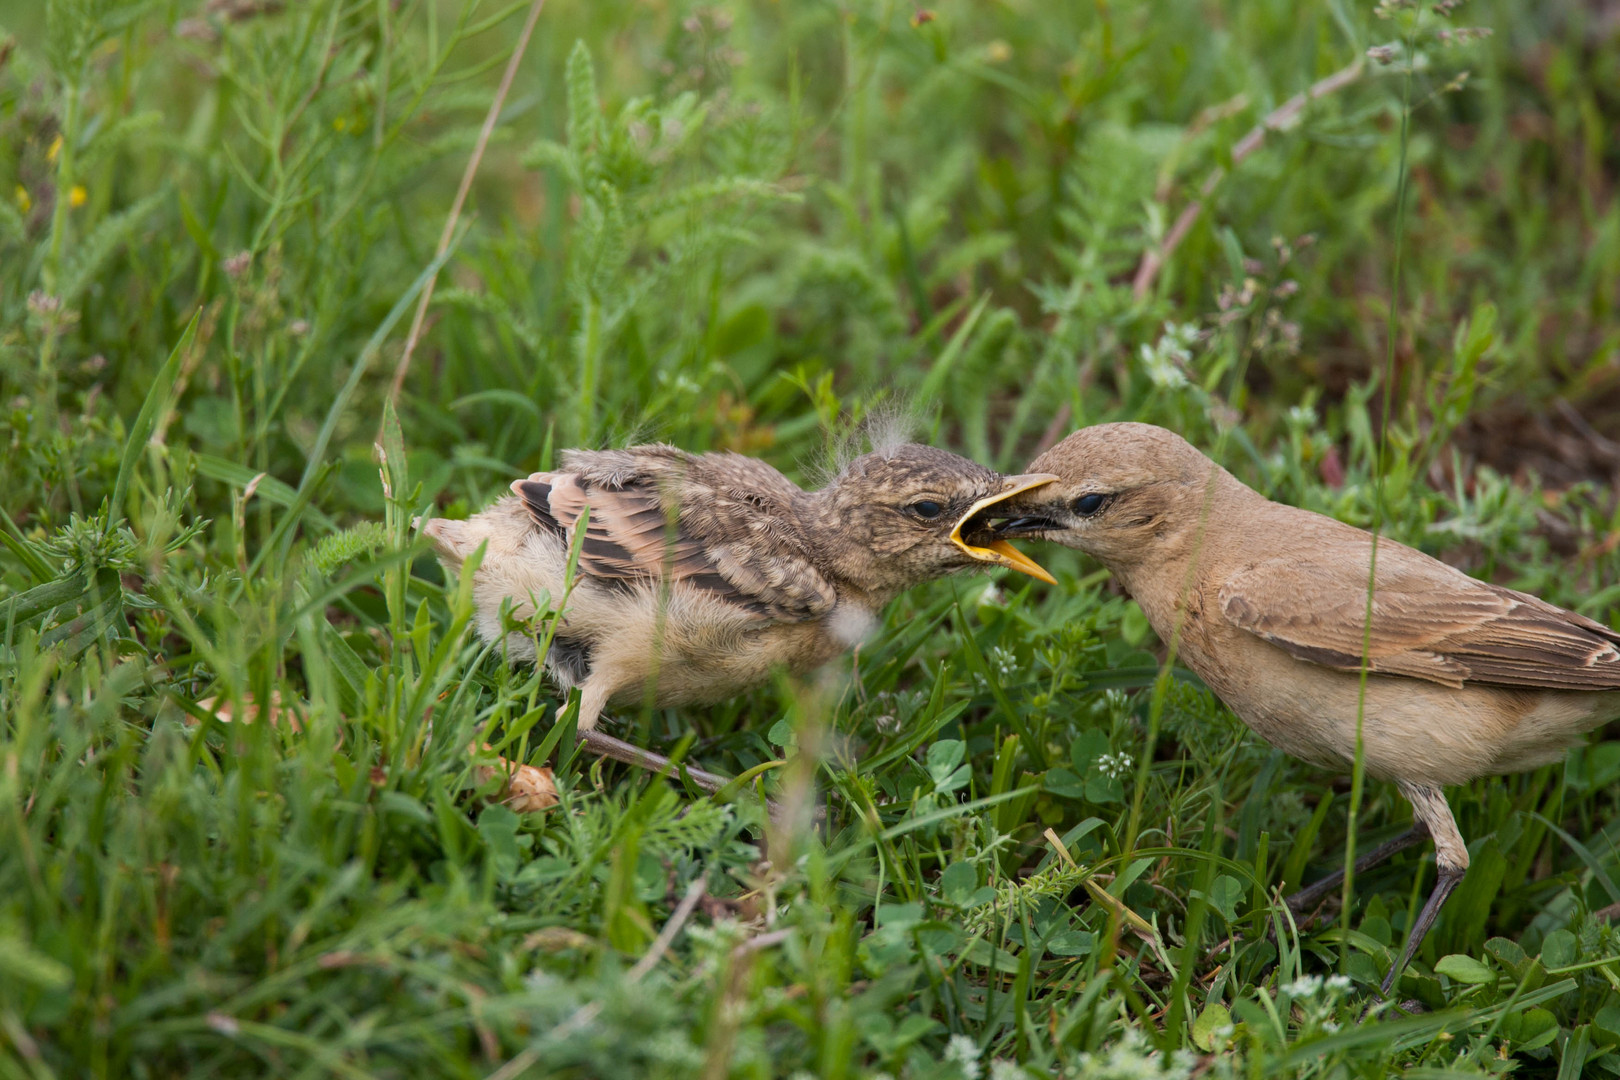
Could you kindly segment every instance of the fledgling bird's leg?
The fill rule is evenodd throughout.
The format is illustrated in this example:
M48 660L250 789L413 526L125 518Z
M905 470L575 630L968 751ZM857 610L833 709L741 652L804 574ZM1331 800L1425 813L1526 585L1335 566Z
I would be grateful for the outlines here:
M598 731L581 729L577 737L592 753L653 772L676 775L671 758L641 748ZM700 789L712 795L735 782L730 778L687 765L683 774ZM782 807L771 799L764 799L767 810L773 820L780 820L783 812Z
M602 677L596 675L579 685L581 692L578 713L577 728L582 735L594 729L615 687Z
M1407 831L1393 838L1357 859L1354 865L1355 874L1358 876L1396 854L1429 838L1430 834L1426 825L1420 821ZM1340 888L1344 878L1343 870L1339 868L1311 885L1300 889L1284 899L1296 917L1310 912L1327 897Z
M578 736L590 751L600 756L655 772L671 771L673 763L668 757L640 748L599 731L581 730ZM715 793L731 782L729 778L687 765L686 773L699 788L711 794Z
M1391 967L1380 988L1381 995L1387 997L1399 974L1415 953L1448 897L1463 877L1469 864L1469 854L1441 789L1436 786L1397 781L1398 788L1413 806L1415 819L1426 827L1436 844L1437 881L1409 934L1406 945L1398 962Z

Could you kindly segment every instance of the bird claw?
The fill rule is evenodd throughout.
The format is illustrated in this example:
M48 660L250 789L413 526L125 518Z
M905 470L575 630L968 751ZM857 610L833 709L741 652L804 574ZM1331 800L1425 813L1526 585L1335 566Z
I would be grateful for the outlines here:
M1360 1016L1360 1022L1364 1023L1383 1013L1393 1013L1410 1016L1421 1015L1429 1012L1428 1007L1418 1000L1410 998L1402 1000L1390 997L1386 991L1380 988L1362 1010Z

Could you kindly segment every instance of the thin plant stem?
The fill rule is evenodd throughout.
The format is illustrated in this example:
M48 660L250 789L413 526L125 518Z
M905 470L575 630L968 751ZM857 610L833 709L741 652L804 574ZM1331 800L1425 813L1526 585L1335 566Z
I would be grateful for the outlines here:
M1267 133L1287 130L1298 122L1308 104L1359 81L1366 68L1366 59L1362 57L1338 71L1315 82L1306 90L1296 94L1266 116L1232 147L1229 166L1234 168L1263 145ZM1198 196L1185 206L1159 246L1144 251L1133 280L1132 295L1136 302L1144 302L1155 280L1170 257L1191 231L1209 198L1229 172L1229 167L1222 165L1213 169L1200 187Z
M1180 649L1187 601L1197 581L1198 564L1214 502L1217 473L1211 472L1204 496L1193 547L1194 554L1179 590L1182 600L1150 700L1147 732L1137 769L1122 852L1122 875L1130 868L1139 838L1146 788L1166 706L1173 671ZM1233 150L1233 164L1259 149L1267 130L1277 130L1296 121L1309 102L1359 80L1365 65L1360 59L1291 99L1245 136ZM1203 204L1195 203L1187 208L1178 224L1178 232L1158 254L1162 256L1154 263L1152 250L1145 256L1137 278L1143 292L1163 261L1189 228ZM1250 351L1242 348L1229 378L1228 401L1236 401L1245 384ZM1110 919L1108 937L1102 948L1103 965L1111 962L1122 925L1117 911ZM1223 461L1231 427L1220 426L1213 448L1214 460ZM1219 169L1204 185L1203 196L1210 195L1224 172ZM1405 137L1402 133L1402 174L1404 178ZM1212 415L1217 403L1209 403Z
M460 215L513 81L526 51L539 16L544 6L544 0L533 0L521 31L477 138L440 237L435 255L442 256L448 249L454 237ZM424 285L390 389L389 401L397 402L424 324L427 309L432 299L437 277L435 272Z
M1408 175L1407 164L1413 76L1413 41L1410 34L1406 44L1407 62L1403 87L1396 197L1396 212L1391 290L1387 318L1386 364L1381 418L1374 474L1374 508L1358 689L1355 745L1341 893L1340 970L1347 970L1357 828L1365 783L1364 728L1367 689L1369 679L1378 543L1386 520L1385 484L1399 308Z
M83 94L82 83L76 79L65 87L63 120L59 134L60 142L56 164L54 202L52 210L50 241L42 276L46 291L53 293L59 286L61 264L75 175L76 161L75 147L79 136L79 120Z
M1148 728L1136 774L1122 855L1122 875L1129 871L1139 837L1146 790L1174 669L1181 645L1188 602L1197 581L1199 562L1213 508L1219 472L1212 470L1207 482L1193 544L1193 555L1180 587L1181 598L1164 658L1156 677L1150 702ZM1236 400L1245 383L1251 350L1240 347L1237 362L1233 364L1227 395L1228 401ZM1230 433L1236 422L1229 426L1220 426L1212 449L1215 462L1224 460ZM1122 926L1118 910L1110 917L1108 941L1103 954L1110 959ZM1213 418L1222 404L1217 398L1205 405Z

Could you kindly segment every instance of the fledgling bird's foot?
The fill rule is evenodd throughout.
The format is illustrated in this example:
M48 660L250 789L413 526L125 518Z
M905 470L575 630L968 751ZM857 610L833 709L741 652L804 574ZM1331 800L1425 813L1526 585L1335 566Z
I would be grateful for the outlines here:
M670 758L644 749L596 730L580 731L577 739L592 753L656 773L667 774L673 778L688 779L697 787L711 795L719 793L735 783L734 779L684 764L678 768ZM780 820L785 812L781 805L766 797L763 802L772 820Z

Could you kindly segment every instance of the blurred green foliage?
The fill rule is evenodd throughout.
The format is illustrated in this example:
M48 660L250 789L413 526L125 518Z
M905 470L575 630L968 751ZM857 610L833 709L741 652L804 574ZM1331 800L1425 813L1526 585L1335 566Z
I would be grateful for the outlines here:
M1568 398L1592 419L1593 461L1620 427L1619 28L1608 4L983 3L550 0L443 257L435 253L458 182L529 4L442 0L0 0L0 906L0 1068L6 1075L1139 1076L1603 1075L1620 1073L1619 742L1600 734L1561 766L1451 792L1474 864L1401 988L1431 1013L1359 1022L1420 896L1421 851L1364 877L1347 923L1293 927L1275 897L1340 862L1347 786L1264 747L1191 677L1170 673L1158 744L1140 772L1158 657L1141 613L1072 552L1041 552L1064 586L959 579L907 595L857 661L711 709L623 716L625 735L821 808L816 829L772 829L747 793L724 801L564 750L555 693L471 639L469 598L410 534L414 512L468 513L564 447L651 439L760 454L806 483L864 417L906 414L921 436L1010 470L1074 426L1123 417L1172 425L1272 496L1390 533L1484 574L1609 620L1620 605L1620 512L1601 469L1541 484L1515 425ZM525 818L492 801L463 749L477 737L511 759L554 762L564 806ZM1361 809L1362 845L1404 829L1408 809L1377 786ZM438 281L396 410L384 407L419 295ZM661 956L648 951L696 881L708 891ZM277 723L225 723L217 712L271 702ZM1391 344L1385 335L1397 249L1404 265ZM1394 213L1403 151L1409 178L1405 229Z

